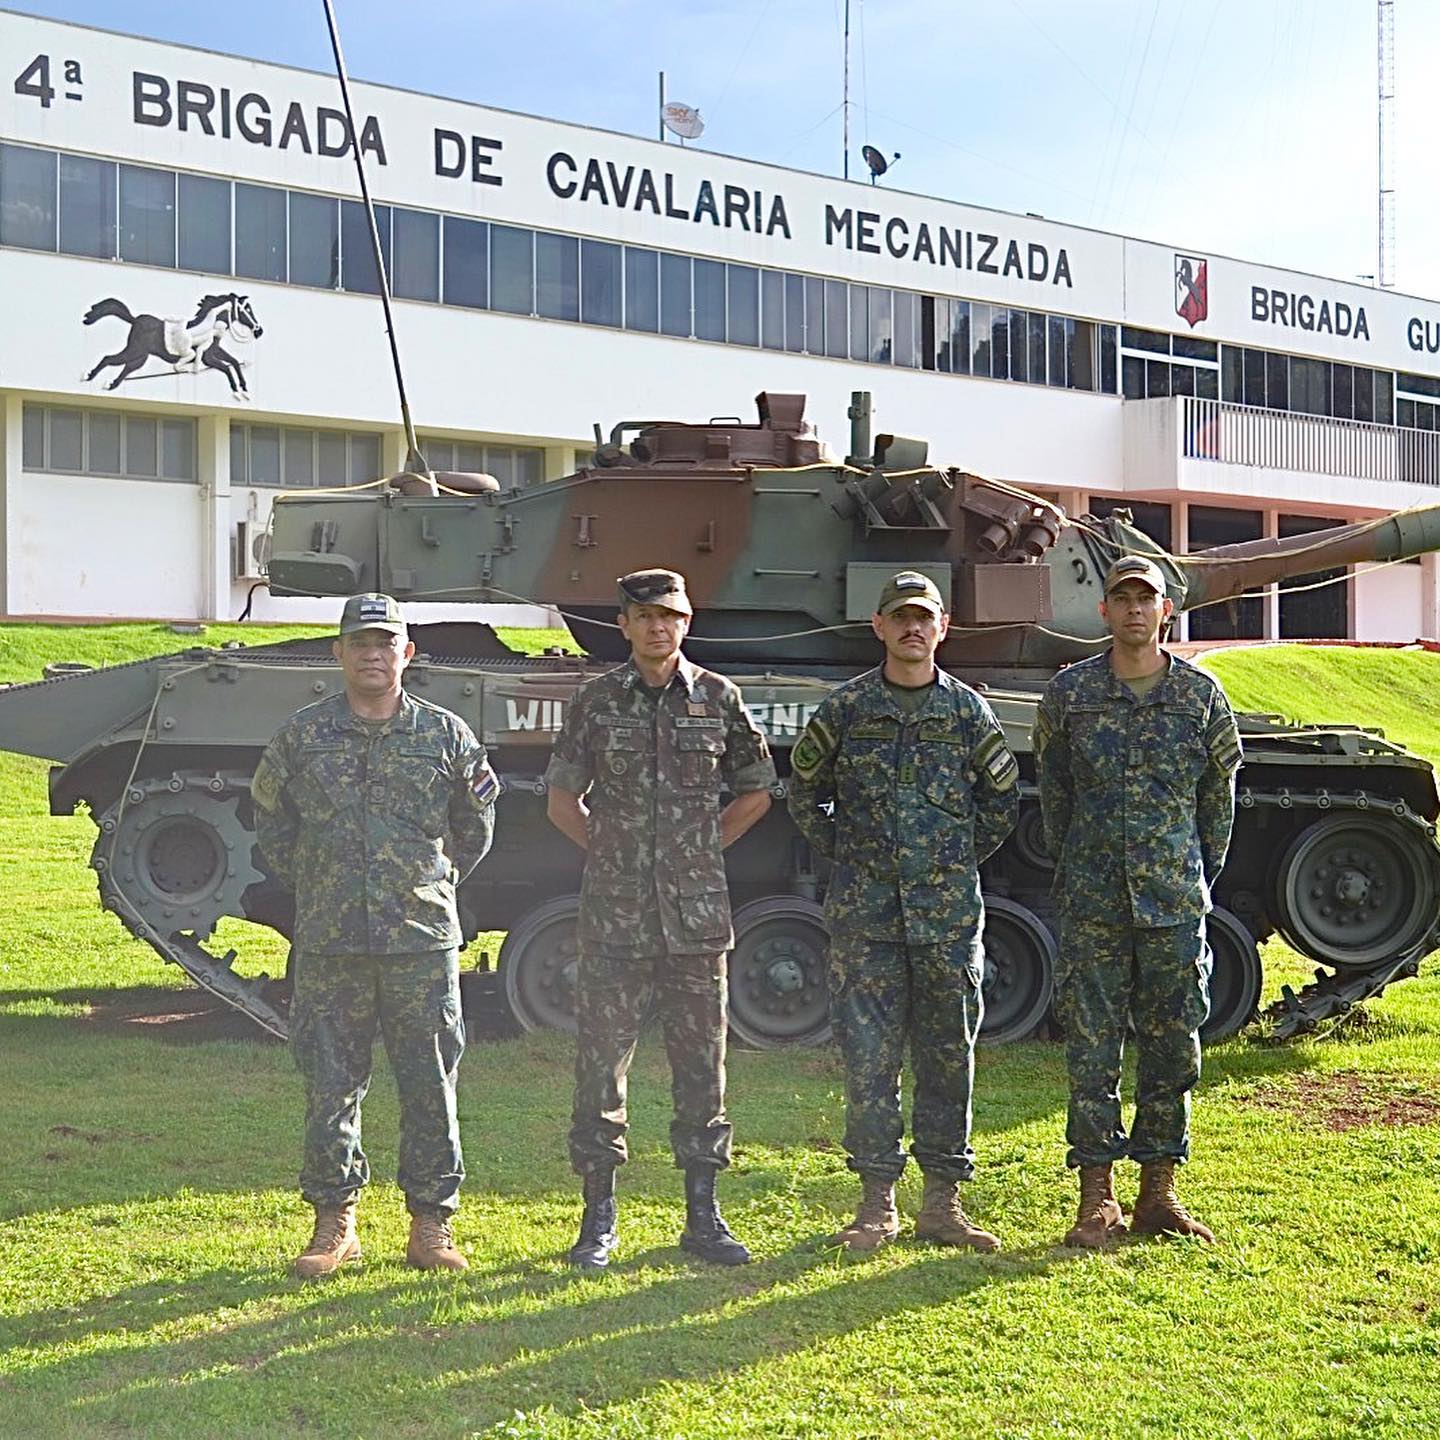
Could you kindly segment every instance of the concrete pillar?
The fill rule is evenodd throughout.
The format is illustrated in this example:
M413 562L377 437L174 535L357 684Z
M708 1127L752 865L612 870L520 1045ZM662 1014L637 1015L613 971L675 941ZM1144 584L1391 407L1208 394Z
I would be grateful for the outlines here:
M1189 501L1177 500L1172 507L1172 552L1177 555L1186 554L1189 550L1188 518ZM1178 642L1189 640L1189 622L1188 613L1183 613L1176 618L1172 638Z
M1262 636L1267 640L1277 640L1280 636L1279 609L1280 605L1279 585L1273 584L1264 588L1262 608ZM1265 508L1262 513L1263 535L1267 538L1277 538L1279 533L1279 510L1274 508Z
M1440 640L1440 555L1431 551L1420 557L1421 573L1420 637Z
M230 453L230 416L223 412L199 417L197 424L197 460L198 498L201 509L201 546L197 618L205 620L231 619L231 576L234 527L231 516Z
M404 471L408 448L405 432L402 428L383 432L381 438L381 476L395 475Z
M12 538L19 535L18 514L23 466L23 402L21 396L12 392L4 395L0 408L0 615L9 615L15 612L10 582Z
M573 445L553 445L544 447L543 472L543 480L553 480L575 472L577 447Z

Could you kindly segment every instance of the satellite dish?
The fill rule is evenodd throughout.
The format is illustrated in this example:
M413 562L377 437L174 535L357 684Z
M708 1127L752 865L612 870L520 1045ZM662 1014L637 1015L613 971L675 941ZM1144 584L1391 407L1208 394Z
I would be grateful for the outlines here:
M668 102L662 107L661 114L665 127L683 140L699 138L704 132L705 126L703 118L699 110L689 105L678 102Z
M862 155L871 173L872 185L887 172L893 162L901 158L899 151L895 153L891 160L887 160L883 154L874 146L867 144L862 147Z

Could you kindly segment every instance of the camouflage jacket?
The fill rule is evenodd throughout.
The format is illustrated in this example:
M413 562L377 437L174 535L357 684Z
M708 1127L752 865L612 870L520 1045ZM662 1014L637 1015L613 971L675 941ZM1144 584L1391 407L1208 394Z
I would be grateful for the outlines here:
M381 728L357 719L342 692L303 708L282 726L263 755L251 784L259 846L275 874L296 893L295 946L314 954L390 954L431 951L457 946L462 938L455 905L455 886L482 858L490 846L498 782L472 730L454 713L405 693L398 713Z
M734 942L719 825L721 790L737 795L769 788L777 778L765 738L745 709L738 688L729 680L681 659L675 677L656 699L648 694L632 661L583 685L568 709L546 772L548 783L589 798L589 843L582 887L579 933L581 944L606 953L700 954L727 949Z
M831 932L929 944L949 938L962 928L978 926L983 916L978 866L1012 832L1018 813L1018 765L989 706L975 691L942 671L923 708L907 716L893 699L878 667L834 691L821 703L792 753L791 814L815 851L834 862L824 905ZM833 803L833 817L818 807Z
M1057 858L1055 894L1063 914L1072 919L1152 927L1176 925L1196 918L1210 909L1210 891L1224 862L1234 816L1234 776L1242 758L1237 727L1224 691L1212 677L1172 655L1165 677L1141 700L1114 675L1107 652L1065 668L1049 682L1040 703L1033 735L1047 849Z

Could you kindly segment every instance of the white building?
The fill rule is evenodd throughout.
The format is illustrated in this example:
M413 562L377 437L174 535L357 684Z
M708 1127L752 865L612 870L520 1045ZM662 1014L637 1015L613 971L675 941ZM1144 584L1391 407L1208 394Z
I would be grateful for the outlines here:
M357 119L390 259L409 396L432 466L555 478L593 446L593 422L747 414L757 390L807 392L810 416L842 451L850 392L872 390L879 427L930 438L932 459L1039 490L1076 512L1122 504L1172 550L1299 531L1440 499L1440 304L1318 277L377 86L356 86ZM254 583L248 547L279 488L355 483L399 468L404 448L369 244L334 77L0 12L0 36L18 74L0 90L0 421L0 611L9 616L233 617ZM1351 584L1240 603L1240 633L1405 639L1440 634L1440 588L1434 556L1357 576ZM307 618L334 608L261 595L256 616ZM1234 632L1222 606L1191 618L1192 638Z

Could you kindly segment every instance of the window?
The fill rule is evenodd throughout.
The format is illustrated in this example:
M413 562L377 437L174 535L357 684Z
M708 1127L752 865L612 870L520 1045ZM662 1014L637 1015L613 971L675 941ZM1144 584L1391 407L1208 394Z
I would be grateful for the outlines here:
M1009 373L1012 380L1024 382L1028 377L1027 360L1028 313L1022 310L1011 310L1009 342L1010 348L1010 360Z
M802 276L787 273L785 280L786 350L795 353L805 352L806 346L805 286Z
M870 287L868 299L868 322L870 358L874 363L887 364L893 361L893 293L888 289Z
M235 272L237 276L282 283L288 279L287 192L281 189L237 182L235 186Z
M951 321L951 352L952 370L958 374L969 374L971 366L971 352L970 327L971 307L968 301L958 300L952 302Z
M439 216L395 207L391 217L393 256L393 288L396 298L433 301L439 300Z
M1125 355L1122 362L1123 397L1128 400L1137 400L1146 397L1145 361L1137 356Z
M1264 407L1266 400L1266 372L1264 352L1247 349L1243 352L1243 386L1244 404L1251 406Z
M616 327L622 324L622 250L620 245L584 239L581 243L581 319L584 323Z
M659 257L654 251L625 247L625 276L624 283L625 325L627 329L655 333L659 331Z
M525 315L533 313L534 291L534 231L498 225L490 225L490 303L493 310Z
M289 283L333 289L340 285L339 204L335 199L292 191L289 197Z
M991 306L971 302L972 371L975 376L988 377L991 373Z
M59 248L62 253L108 259L116 255L117 170L115 164L82 157L61 155L58 162L59 206ZM228 186L223 182L209 182L226 191L228 216ZM229 272L228 228L224 270Z
M1374 372L1367 368L1356 366L1352 372L1353 410L1356 421L1374 422L1375 418L1374 393Z
M1290 376L1289 401L1291 410L1314 415L1326 415L1330 414L1329 373L1329 362L1292 356L1289 363Z
M785 275L781 272L766 270L760 272L759 285L760 319L760 343L764 348L783 351L785 334L784 299Z
M181 174L178 181L178 267L182 269L229 275L232 269L231 241L232 233L231 186L229 182L204 177ZM62 189L62 234L63 230L63 193Z
M23 407L23 468L34 472L195 481L197 475L196 422L181 418L156 419L112 410L86 410L29 405Z
M660 320L662 334L688 338L691 334L692 288L691 262L687 257L665 254L660 257Z
M475 308L485 308L488 304L489 237L487 224L482 222L447 215L443 228L443 246L444 300L446 304Z
M1066 383L1067 387L1092 392L1097 388L1095 370L1096 328L1093 322L1082 320L1067 320L1065 332L1066 354Z
M871 352L869 337L869 292L868 287L851 283L848 287L849 297L849 356L853 361L869 361Z
M491 474L506 489L537 484L543 480L544 464L544 450L540 447L485 445L475 442L457 442L446 439L421 435L419 439L420 445L433 468L483 472ZM577 459L577 469L585 459L585 451Z
M357 201L341 201L340 209L341 288L350 292L379 294L379 285L374 256L374 245L364 207ZM389 206L375 205L375 225L379 236L382 259L388 275L394 274L391 245L391 212Z
M896 291L894 295L893 330L893 364L914 368L919 364L919 339L917 319L917 296L910 292Z
M1393 424L1393 375L1390 371L1373 371L1374 383L1374 406L1376 422L1388 425Z
M849 308L846 282L828 279L824 282L825 300L825 355L834 358L847 358L849 354L848 328Z
M1221 376L1222 388L1222 398L1229 403L1243 403L1243 351L1238 347L1227 345L1222 348Z
M1172 394L1171 379L1171 367L1167 362L1159 360L1145 360L1146 380L1146 398L1163 398Z
M991 377L997 379L1007 379L1010 373L1009 349L1010 337L1010 319L1008 310L998 307L992 307L990 328L991 338Z
M136 263L172 267L176 264L176 177L174 173L121 164L119 168L119 258Z
M380 436L370 433L294 427L231 424L231 484L284 488L335 488L374 481L380 474ZM433 468L450 468L436 459L422 441L422 447Z
M1101 390L1108 394L1117 393L1118 378L1117 373L1118 336L1117 327L1113 325L1101 325L1100 330L1100 370Z
M1050 316L1048 326L1048 384L1057 387L1067 387L1067 352L1073 364L1073 339L1075 322L1059 316Z
M1047 340L1047 322L1044 313L1031 312L1029 316L1028 335L1029 352L1028 357L1028 378L1031 383L1045 384L1047 376L1046 346Z
M726 335L726 288L725 265L721 262L696 258L693 262L694 290L694 335L700 339L723 342Z
M54 251L57 243L56 203L57 157L51 152L6 144L0 146L0 245Z
M812 355L823 355L825 351L825 339L824 335L825 313L824 280L818 278L804 277L805 293L806 335L805 351Z
M1269 409L1284 410L1289 409L1289 375L1288 356L1267 351L1265 357L1266 379L1266 403Z
M1147 351L1154 354L1170 356L1170 336L1157 332L1126 326L1121 330L1121 344L1124 349Z
M785 349L785 286L786 276L781 272L766 270L761 273L761 343L765 348L778 351Z
M1188 512L1188 547L1191 551L1261 538L1263 529L1261 512L1244 509L1190 505ZM1189 634L1192 639L1260 638L1262 631L1262 599L1258 594L1189 611Z
M752 267L732 264L727 266L727 329L730 343L754 346L759 344L759 271Z
M541 317L573 321L579 319L579 247L576 238L539 232L535 237L536 312Z

